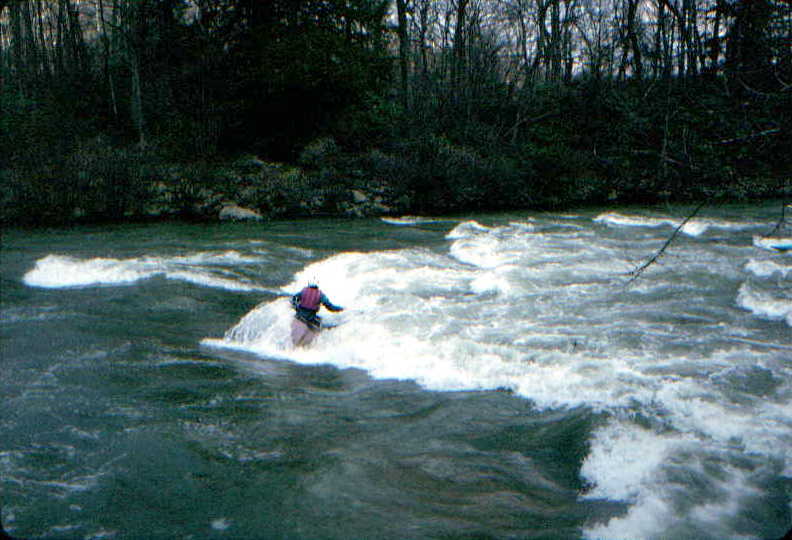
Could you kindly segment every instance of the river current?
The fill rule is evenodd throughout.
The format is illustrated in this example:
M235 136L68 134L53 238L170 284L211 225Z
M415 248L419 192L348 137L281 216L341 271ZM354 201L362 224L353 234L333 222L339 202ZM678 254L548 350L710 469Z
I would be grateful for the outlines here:
M629 273L661 249L689 209L665 208L484 215L203 225L165 224L3 232L1 261L0 390L0 499L4 527L15 536L37 538L309 538L778 539L792 526L792 249L789 228L770 238L781 204L709 208L685 225L663 255L632 282ZM323 314L328 327L310 348L295 351L289 346L290 295L313 279L344 312Z

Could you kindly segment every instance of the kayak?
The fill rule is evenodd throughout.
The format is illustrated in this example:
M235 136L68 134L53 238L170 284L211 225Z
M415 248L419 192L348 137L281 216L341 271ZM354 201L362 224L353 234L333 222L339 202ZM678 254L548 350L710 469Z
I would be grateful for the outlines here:
M291 338L294 346L309 346L318 334L319 328L312 327L301 320L294 318L291 324Z
M754 236L753 241L755 246L770 250L783 251L792 250L792 238L776 237L760 237Z

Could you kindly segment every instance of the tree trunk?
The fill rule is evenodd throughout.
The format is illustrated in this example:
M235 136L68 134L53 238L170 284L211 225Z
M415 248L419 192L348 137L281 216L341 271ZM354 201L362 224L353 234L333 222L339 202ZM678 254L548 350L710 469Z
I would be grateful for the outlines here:
M721 49L720 28L724 7L724 0L716 0L715 17L709 52L709 59L710 63L709 70L713 73L717 73Z
M672 45L672 40L669 34L668 14L666 10L670 5L664 1L658 2L658 34L657 41L658 45L659 65L661 71L664 79L670 78L673 72Z
M116 95L114 82L110 67L110 41L107 33L105 15L104 0L99 0L98 8L99 10L99 29L104 50L103 67L104 75L109 91L111 108L113 116L117 121L118 118L118 112Z
M561 28L559 0L551 0L551 24L550 53L549 57L550 61L549 80L556 82L561 80L562 58Z
M408 111L409 101L409 56L410 52L409 35L407 24L407 4L406 0L396 0L398 23L399 47L399 56L401 95L402 104L404 111Z
M133 51L130 55L131 83L132 98L131 103L131 114L134 125L138 135L138 143L140 148L143 149L146 143L145 134L145 127L140 76L140 66L137 52Z
M21 69L24 64L23 57L23 50L21 40L21 19L18 5L17 8L9 7L10 37L10 41L9 45L11 51L9 61L10 71L15 75L10 79L16 81L17 90L20 95L24 95L25 86Z
M528 30L526 25L525 16L521 7L518 12L519 34L519 44L523 67L524 75L524 84L528 84L532 77L529 58L530 58L528 47Z
M643 63L640 45L636 29L636 13L638 5L638 0L628 0L627 29L628 39L632 50L633 60L633 69L635 76L639 80L643 78Z
M453 46L454 58L452 69L453 77L453 83L457 91L461 89L464 72L465 56L465 40L464 38L466 30L466 9L469 0L457 0L456 19L456 23Z
M36 5L36 12L37 18L35 22L38 27L39 37L39 43L34 45L38 59L38 63L37 68L39 72L40 82L46 87L50 86L53 75L57 76L58 71L55 66L52 66L49 57L47 42L48 41L44 33L45 23L44 6L38 3ZM63 42L60 41L64 36L59 36L59 44ZM63 73L63 66L60 66L60 73Z
M698 44L695 38L697 34L697 9L694 0L684 0L683 4L684 8L685 24L685 34L687 58L686 57L687 75L695 77L698 73Z
M574 59L573 52L574 48L573 37L573 25L577 17L575 11L577 7L576 0L567 0L565 3L565 12L562 36L562 40L563 46L562 50L563 58L563 76L565 82L569 82L573 79Z
M687 54L686 51L686 46L688 42L687 27L685 18L686 14L684 8L688 0L683 0L683 10L681 13L676 5L676 0L672 4L671 0L659 0L658 5L666 7L673 15L680 33L678 40L679 46L677 61L678 77L684 77L686 73L685 63Z
M549 70L549 60L550 38L547 31L546 24L546 20L549 4L541 0L537 0L536 22L539 32L537 48L537 52L534 63L537 67L544 64L544 77L547 78Z
M428 75L428 70L427 47L426 41L427 29L429 25L428 18L429 0L423 0L420 12L421 16L419 30L419 41L418 45L420 49L421 67L421 72L424 77Z

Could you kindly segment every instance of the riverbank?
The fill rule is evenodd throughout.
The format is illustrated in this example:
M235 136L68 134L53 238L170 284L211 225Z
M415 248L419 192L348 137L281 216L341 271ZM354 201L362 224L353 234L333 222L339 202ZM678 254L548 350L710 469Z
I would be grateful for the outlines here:
M319 165L322 156L310 155L326 152L321 141L313 148L308 148L301 163L292 165L265 161L251 154L224 160L175 163L159 159L155 152L112 148L99 138L79 148L77 152L55 163L0 171L0 221L5 225L34 226L38 225L175 220L200 221L235 220L265 220L289 217L325 216L360 217L398 213L409 207L404 198L400 200L393 188L380 180L365 178L362 172L338 169L329 161Z
M387 152L377 149L361 153L343 152L332 138L319 139L306 147L295 164L270 162L251 154L221 160L175 163L159 157L154 149L116 148L100 137L82 143L66 158L0 171L0 223L7 226L25 226L180 220L201 222L275 219L325 216L353 218L411 214L440 215L459 212L528 209L563 209L592 205L680 203L710 199L733 202L790 198L792 191L789 179L725 177L719 185L691 183L674 188L650 184L647 178L626 182L621 175L612 174L607 163L587 168L565 161L560 154L553 165L561 169L538 175L535 159L518 163L499 154L488 156L437 137L408 142Z

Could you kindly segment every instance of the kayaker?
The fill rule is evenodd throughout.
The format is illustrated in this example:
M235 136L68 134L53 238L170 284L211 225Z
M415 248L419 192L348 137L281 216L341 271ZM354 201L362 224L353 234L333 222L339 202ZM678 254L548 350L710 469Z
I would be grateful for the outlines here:
M292 297L291 303L295 310L295 320L292 325L292 340L295 345L306 345L312 341L321 326L321 319L317 313L322 305L331 312L338 312L343 310L343 307L334 305L320 289L315 283L311 283Z

